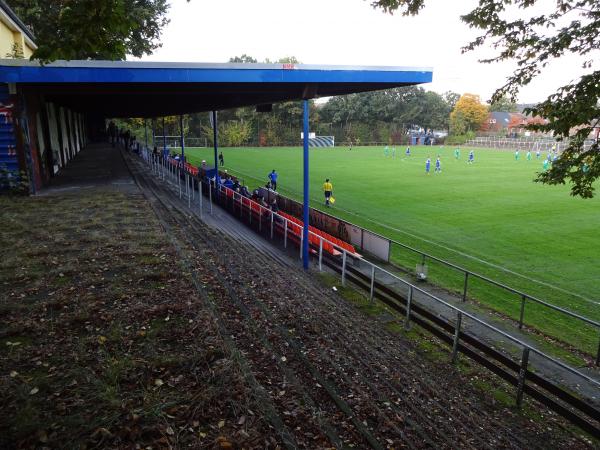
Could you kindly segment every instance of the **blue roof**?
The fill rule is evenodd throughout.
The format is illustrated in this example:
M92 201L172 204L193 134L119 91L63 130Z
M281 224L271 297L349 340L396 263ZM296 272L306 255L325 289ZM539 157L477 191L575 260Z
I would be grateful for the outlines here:
M184 113L318 97L338 95L432 82L432 70L428 68L389 67L324 66L292 64L241 64L173 63L106 61L58 61L44 66L32 61L0 59L0 82L15 83L26 89L35 89L55 101L80 110L93 109L101 114L113 116L146 116ZM157 102L161 102L163 108L159 110Z

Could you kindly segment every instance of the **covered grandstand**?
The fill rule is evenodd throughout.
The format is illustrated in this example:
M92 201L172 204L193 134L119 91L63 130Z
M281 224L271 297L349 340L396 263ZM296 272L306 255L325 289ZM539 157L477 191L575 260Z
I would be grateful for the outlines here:
M95 196L80 187L90 180L108 179L110 189L125 189L127 198L116 197L113 216L99 207L100 228L116 223L112 237L94 243L112 250L116 263L124 265L126 241L154 242L139 261L140 274L122 277L122 285L140 290L149 285L137 310L128 301L136 292L112 292L113 262L110 254L104 255L102 273L85 287L95 309L80 319L74 306L52 303L47 309L79 333L94 333L88 347L95 346L88 363L99 374L95 359L107 354L107 361L124 348L136 371L146 364L153 369L148 379L128 373L117 381L135 391L142 384L144 398L116 404L122 411L90 432L89 446L123 446L132 443L231 448L422 448L543 447L550 441L558 448L587 446L586 441L565 433L553 401L591 434L597 433L596 408L585 405L574 413L579 398L564 396L571 403L564 406L540 394L537 385L521 383L536 374L497 353L493 354L509 366L510 372L485 357L485 346L460 331L460 325L446 323L412 303L412 287L407 297L394 296L384 285L370 286L372 297L402 306L406 318L433 332L441 342L451 342L454 333L453 361L459 350L500 376L485 380L489 387L501 379L550 408L542 411L548 421L535 424L469 387L470 377L482 378L481 372L462 372L445 361L427 359L426 352L406 336L389 309L381 308L370 318L327 285L319 284L312 273L299 270L298 258L286 258L265 240L249 237L236 220L237 215L265 236L276 232L283 241L294 239L305 269L321 245L327 254L322 263L343 274L341 283L369 284L367 278L350 266L350 258L361 260L354 247L310 226L308 204L308 99L429 82L433 74L427 69L302 66L250 64L172 64L83 61L59 62L43 67L31 62L1 61L0 76L15 105L12 116L19 152L32 179L34 193L48 185L77 191L89 212L105 193ZM157 117L249 105L260 106L287 100L304 101L304 150L305 198L301 218L286 213L265 215L264 208L198 176L200 170L142 150L143 159L106 144L104 130L106 117ZM172 399L168 406L151 406L164 425L138 425L152 419L140 413L147 397L183 389L193 401L181 407ZM203 403L222 378L224 399L218 407L209 408ZM51 396L60 415L81 407L77 400L65 405ZM136 353L150 334L160 336L148 354ZM132 317L135 323L114 338L114 324ZM38 233L53 233L53 225L41 215ZM106 161L118 168L118 180L105 175ZM56 278L73 277L73 285L78 282L76 271L56 273ZM97 223L88 228L85 218L76 224L94 236ZM85 384L83 377L68 379L71 390ZM158 261L160 272L147 271L146 261ZM200 218L215 198L214 216ZM34 437L34 441L53 439L51 430ZM128 216L122 219L119 202L129 205ZM155 363L149 353L166 353ZM373 304L360 304L365 311L374 311ZM20 319L17 313L9 313L16 324ZM200 208L189 209L192 198ZM137 320L148 312L150 320ZM10 397L11 408L19 400ZM557 388L546 381L545 389Z

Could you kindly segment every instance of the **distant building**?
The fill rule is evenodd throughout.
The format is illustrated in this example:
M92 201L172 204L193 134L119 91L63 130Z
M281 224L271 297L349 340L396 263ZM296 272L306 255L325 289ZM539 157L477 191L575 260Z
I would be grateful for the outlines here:
M534 117L528 116L522 113L504 112L489 112L488 117L481 127L479 131L484 133L503 134L515 137L519 134L529 132L526 128L527 125L532 124L541 124L546 123L546 120L538 116Z
M33 34L22 22L4 1L0 0L0 59L5 58L12 58L17 57L29 59L37 47L35 43L35 38Z

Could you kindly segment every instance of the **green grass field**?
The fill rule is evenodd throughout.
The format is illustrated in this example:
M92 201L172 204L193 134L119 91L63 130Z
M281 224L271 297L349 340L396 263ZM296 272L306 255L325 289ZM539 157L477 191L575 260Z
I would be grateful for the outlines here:
M382 147L355 147L351 152L345 147L331 149L311 149L310 193L312 207L324 209L321 185L327 176L333 182L336 204L328 212L388 237L492 278L540 298L596 320L600 320L600 241L597 229L600 222L600 199L585 200L570 197L568 186L545 186L531 181L542 168L542 159L527 161L522 151L520 161L515 161L514 153L475 148L475 164L467 164L468 149L462 149L460 160L454 158L454 147L412 147L412 156L404 157L405 147L396 148L396 158L385 157ZM225 167L231 174L241 177L250 188L266 184L268 172L275 168L279 174L278 191L297 199L302 195L302 152L300 147L281 148L223 148ZM598 343L598 330L534 305L526 305L525 322L590 354L595 354ZM469 293L483 303L514 318L519 314L519 298L477 281L471 281ZM457 291L462 289L463 275L430 263L430 280ZM396 263L412 269L419 260L418 256L394 246L392 257ZM198 165L203 158L211 165L214 152L209 148L185 149L189 161ZM434 160L439 153L442 161L442 174L433 174ZM425 175L425 159L432 157L432 172Z

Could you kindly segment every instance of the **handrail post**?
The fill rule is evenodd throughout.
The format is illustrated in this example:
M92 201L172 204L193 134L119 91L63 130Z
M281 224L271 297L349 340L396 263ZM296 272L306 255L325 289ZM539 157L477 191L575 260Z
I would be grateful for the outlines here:
M188 202L188 208L191 207L191 198L190 179L189 175L187 171L185 171L185 177L186 187Z
M467 297L468 281L469 272L465 272L465 276L463 294L463 302L466 301Z
M180 174L179 171L179 166L177 169L177 179L179 191L179 197L181 200L182 195L181 180Z
M300 253L300 259L302 260L303 253L302 251L303 247L303 243L304 235L302 227L300 230L300 249L299 247Z
M287 248L287 240L288 220L289 219L285 218L284 227L284 248Z
M371 274L370 291L369 300L372 302L374 298L374 293L375 273L375 267L373 264L371 267Z
M459 312L457 314L457 318L453 343L452 352L451 363L455 364L457 360L458 348L462 318L462 314L463 313Z
M518 385L517 390L516 405L521 408L526 375L528 364L529 354L530 350L529 347L524 347L522 355L520 368L518 376Z
M271 211L270 218L270 234L271 240L273 240L274 234L274 213L275 212Z
M520 317L519 320L519 329L522 329L523 325L524 311L525 307L526 297L524 294L521 299Z
M323 247L323 240L322 236L318 236L320 237L319 248L319 256L318 261L319 271L322 271L322 265Z
M345 286L346 284L346 269L347 253L345 249L342 249L343 253L342 260L342 286Z
M410 326L410 317L412 304L413 290L413 286L409 284L408 288L407 301L406 314L404 326L405 330L409 330Z
M210 179L208 180L209 194L210 212L211 216L213 212L212 194L212 185Z
M198 179L199 201L200 217L202 220L203 213L202 208L203 210L203 201L202 196L203 198L202 191L202 182L201 178Z

